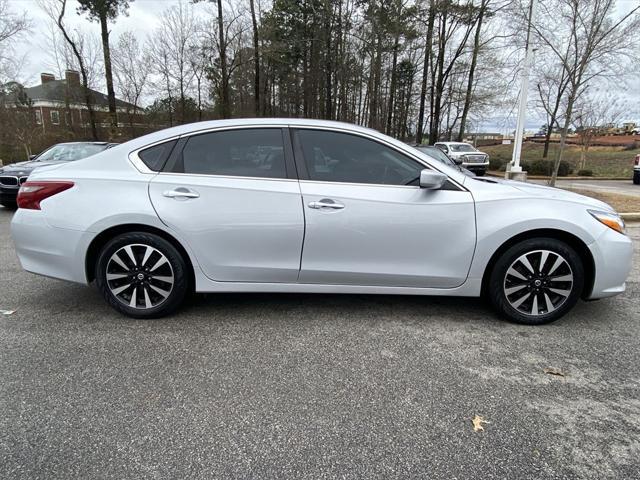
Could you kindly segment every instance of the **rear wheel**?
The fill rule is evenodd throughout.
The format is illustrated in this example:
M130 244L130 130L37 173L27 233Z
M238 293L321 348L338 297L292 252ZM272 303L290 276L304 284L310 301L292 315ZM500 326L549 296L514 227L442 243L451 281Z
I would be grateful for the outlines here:
M578 254L567 244L559 240L548 238L537 238L521 242L508 249L497 261L490 277L488 293L494 306L504 317L515 322L530 325L537 325L551 322L561 317L571 309L577 302L583 289L584 281L584 267Z
M143 232L136 232L119 235L107 243L100 252L96 267L96 284L107 302L118 311L134 318L156 318L170 314L180 306L188 290L187 266L181 255L171 243L156 235Z
M639 185L640 183L640 171L634 171L633 182L634 184Z

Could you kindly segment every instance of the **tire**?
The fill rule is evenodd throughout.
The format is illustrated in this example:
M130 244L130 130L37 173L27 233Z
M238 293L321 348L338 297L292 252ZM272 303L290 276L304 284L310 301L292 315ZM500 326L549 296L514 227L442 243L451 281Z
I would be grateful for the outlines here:
M633 184L638 185L640 185L640 173L639 171L635 171L634 173L633 180Z
M574 307L581 295L584 285L584 268L581 258L573 248L561 241L550 238L536 238L523 241L511 247L499 257L490 275L488 287L488 295L494 307L502 317L514 322L527 325L541 325L557 320ZM527 262L533 270L528 269Z
M4 201L2 202L0 202L0 206L1 205L7 209L11 210L15 210L18 208L16 202Z
M476 175L481 177L485 175L486 171L485 169L483 169L475 171Z
M188 269L185 260L176 248L166 240L154 234L143 232L134 232L120 235L111 240L101 249L96 265L96 283L105 300L116 310L130 317L144 319L162 317L174 312L182 303L189 289L189 280Z

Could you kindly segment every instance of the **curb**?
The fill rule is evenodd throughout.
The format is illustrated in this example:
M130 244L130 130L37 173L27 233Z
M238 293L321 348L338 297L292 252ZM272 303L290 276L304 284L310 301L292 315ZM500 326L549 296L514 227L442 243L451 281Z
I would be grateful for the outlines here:
M605 181L620 181L627 180L631 181L631 177L605 177L585 176L581 177L575 176L570 176L562 177L558 176L556 180L569 180L567 181L576 180L582 180ZM527 178L529 180L548 180L551 178L547 176L533 175L528 175ZM487 171L485 175L496 177L504 178L504 172Z

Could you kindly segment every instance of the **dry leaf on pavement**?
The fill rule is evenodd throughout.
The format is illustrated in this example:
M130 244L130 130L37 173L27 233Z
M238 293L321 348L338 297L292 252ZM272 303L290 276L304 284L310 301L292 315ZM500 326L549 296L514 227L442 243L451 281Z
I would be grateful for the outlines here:
M549 367L544 369L544 373L557 376L565 377L565 374L560 370L556 368L552 367Z
M15 310L0 310L0 314L5 315L12 315L14 312L15 314Z
M478 432L479 431L484 431L484 429L482 425L483 423L486 424L491 423L483 419L485 418L476 414L474 418L472 420L474 431Z

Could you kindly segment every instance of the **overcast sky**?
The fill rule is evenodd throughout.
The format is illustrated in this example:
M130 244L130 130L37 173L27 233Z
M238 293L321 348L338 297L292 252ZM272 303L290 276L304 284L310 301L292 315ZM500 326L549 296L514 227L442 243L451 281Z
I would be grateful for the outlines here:
M28 86L38 84L40 72L55 71L53 60L49 54L50 49L48 45L47 34L51 21L38 4L38 0L9 0L9 5L15 13L26 11L33 24L32 32L16 47L17 56L25 56L26 60L20 76L17 80ZM129 4L129 16L121 16L111 27L112 45L122 32L133 31L141 41L158 25L161 11L179 3L179 0L136 0ZM78 5L77 0L68 0L66 19L67 26L87 31L93 28L95 35L99 35L98 23L90 23L84 15L80 16L75 13ZM635 91L620 95L628 97L630 106L629 117L623 120L640 120L640 86ZM510 124L516 121L506 121L500 117L485 121L481 129L502 132L510 128ZM617 15L628 13L640 0L617 0ZM541 125L541 119L530 116L527 122L527 129L535 130ZM203 12L211 10L212 6L209 2L200 2L193 7Z

